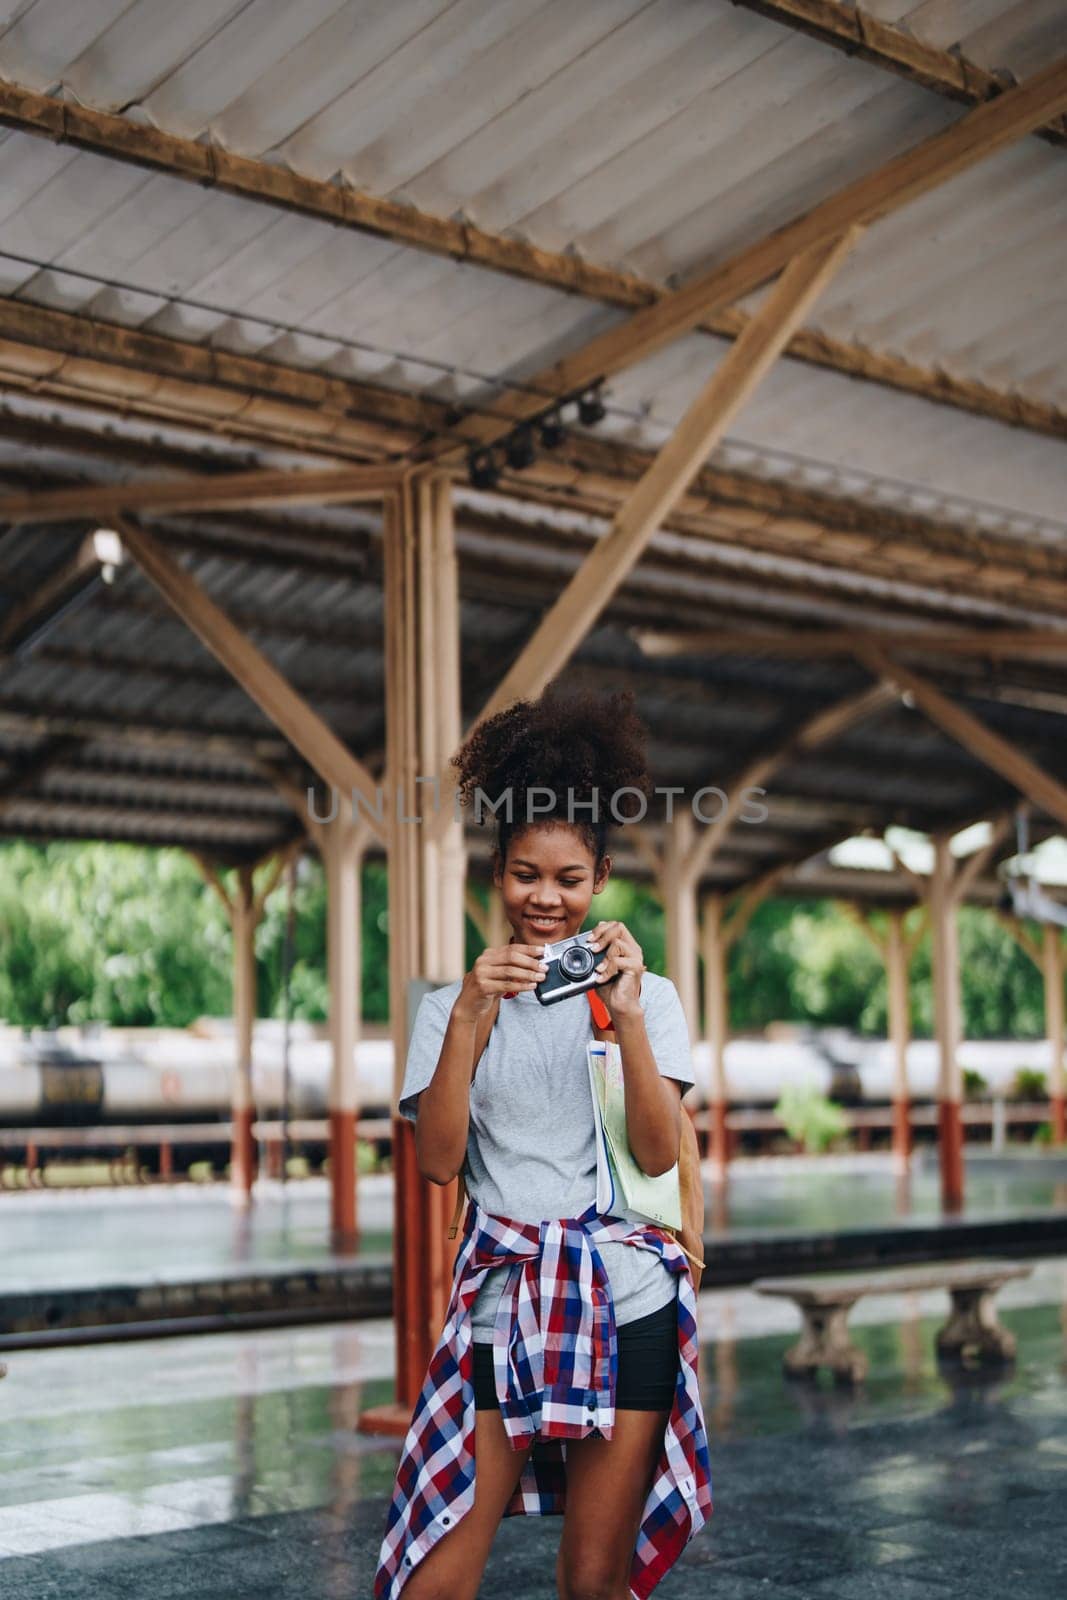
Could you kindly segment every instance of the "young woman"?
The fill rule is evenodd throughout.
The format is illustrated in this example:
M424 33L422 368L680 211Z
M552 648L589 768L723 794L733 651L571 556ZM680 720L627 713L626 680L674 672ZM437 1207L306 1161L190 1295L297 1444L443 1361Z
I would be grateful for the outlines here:
M666 1231L596 1213L596 1144L586 1050L593 1033L588 994L543 1006L533 992L544 973L543 948L580 932L611 871L604 815L650 790L641 726L629 696L559 698L548 691L536 705L522 701L480 726L456 758L462 798L511 796L512 821L500 809L492 875L512 931L509 943L484 950L465 977L424 997L415 1021L398 1109L415 1123L416 1154L422 1175L443 1186L462 1171L470 1203L445 1331L434 1354L402 1455L375 1587L376 1599L475 1600L496 1527L505 1514L562 1510L564 1519L555 1575L560 1600L643 1600L710 1513L710 1475L696 1373L695 1299L682 1251ZM645 970L641 947L623 922L602 920L593 928L593 948L605 954L596 988L613 1026L623 1061L628 1138L634 1158L650 1176L670 1169L678 1158L682 1094L693 1081L686 1021L674 984ZM597 791L600 821L580 803ZM527 792L536 789L537 818L528 822ZM553 1447L559 1453L555 1477L543 1460ZM607 1373L615 1357L614 1395ZM546 817L546 790L556 798Z

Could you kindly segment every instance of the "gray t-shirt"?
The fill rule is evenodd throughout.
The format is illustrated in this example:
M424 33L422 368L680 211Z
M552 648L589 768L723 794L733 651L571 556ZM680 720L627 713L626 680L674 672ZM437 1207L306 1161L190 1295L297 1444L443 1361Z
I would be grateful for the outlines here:
M468 1193L485 1211L527 1222L574 1217L596 1199L595 1129L586 1050L593 1036L590 1008L583 994L545 1008L531 991L501 1001L497 1020L471 1085L468 1142L463 1171ZM675 1297L674 1278L657 1254L614 1241L598 1247L610 1282L618 1325L652 1313ZM647 971L642 978L641 1000L651 1047L661 1074L691 1086L694 1082L687 1022L673 982ZM414 1122L418 1096L433 1078L453 1005L463 985L457 981L424 995L416 1014L399 1103L399 1113ZM491 1343L494 1317L508 1267L489 1269L472 1306L471 1323L474 1340Z

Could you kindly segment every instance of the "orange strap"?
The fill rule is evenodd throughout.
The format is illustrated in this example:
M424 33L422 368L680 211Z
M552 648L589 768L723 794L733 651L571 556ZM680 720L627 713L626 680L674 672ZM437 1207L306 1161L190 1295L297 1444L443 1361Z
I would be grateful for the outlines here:
M612 1030L613 1024L610 1015L602 999L592 988L586 991L595 1026L603 1030Z

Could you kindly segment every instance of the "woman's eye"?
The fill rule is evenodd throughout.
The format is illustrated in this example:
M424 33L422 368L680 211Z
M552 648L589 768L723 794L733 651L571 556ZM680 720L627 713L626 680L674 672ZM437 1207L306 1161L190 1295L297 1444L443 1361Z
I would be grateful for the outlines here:
M561 886L568 889L579 887L582 880L560 880ZM518 873L515 876L517 880L524 883L535 881L534 875Z

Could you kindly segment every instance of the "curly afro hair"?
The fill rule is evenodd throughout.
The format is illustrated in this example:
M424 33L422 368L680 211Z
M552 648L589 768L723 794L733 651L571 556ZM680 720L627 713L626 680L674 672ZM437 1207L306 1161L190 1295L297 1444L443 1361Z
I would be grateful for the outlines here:
M591 691L561 691L549 684L538 701L521 700L477 726L451 762L459 774L458 792L465 805L473 803L479 823L485 808L495 809L497 826L496 850L502 863L506 860L509 841L532 823L562 821L575 828L591 850L597 868L606 855L610 821L642 816L653 786L646 765L646 730L634 707L633 691L625 690L604 697ZM510 815L504 798L511 796ZM596 812L587 803L596 798Z

